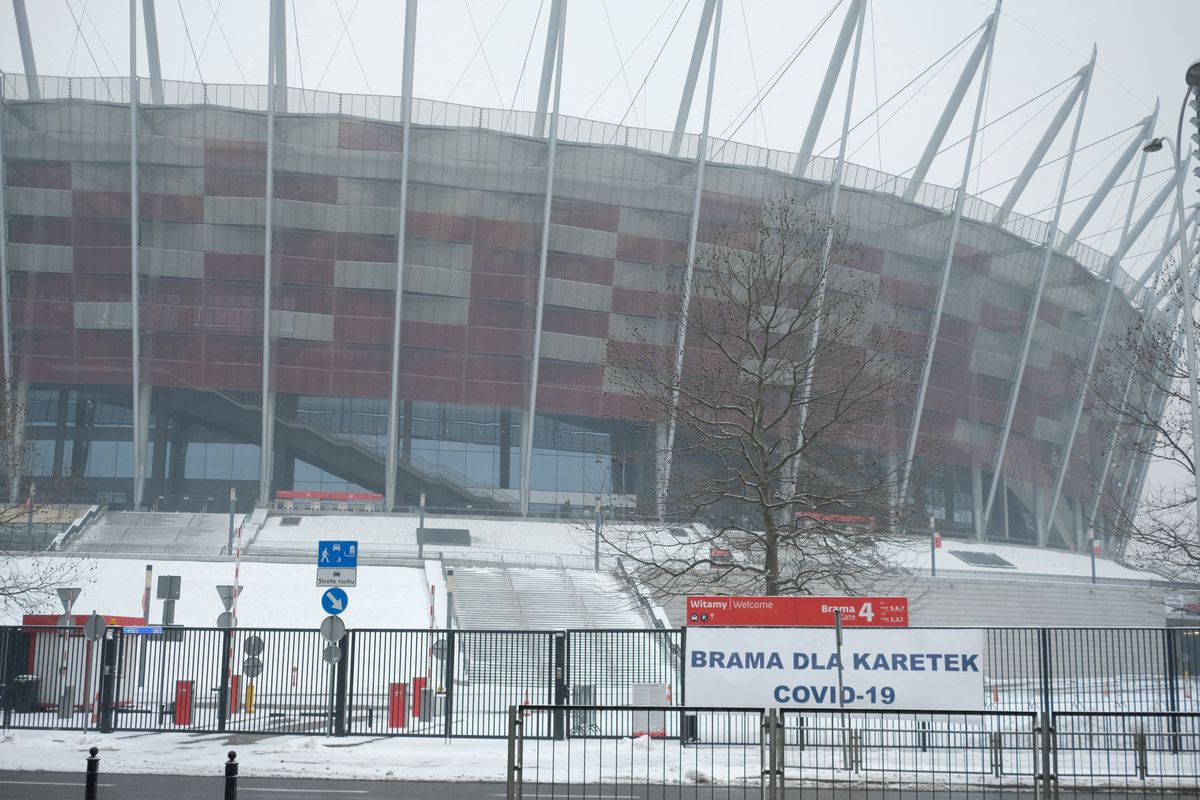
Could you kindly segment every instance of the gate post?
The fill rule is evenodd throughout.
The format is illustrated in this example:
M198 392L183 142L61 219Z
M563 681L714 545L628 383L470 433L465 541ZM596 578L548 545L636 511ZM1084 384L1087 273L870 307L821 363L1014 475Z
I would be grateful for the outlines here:
M567 686L567 678L566 631L555 631L553 635L553 656L554 660L553 681L553 702L556 707L553 713L553 726L552 735L555 740L562 740L566 738L565 707L568 699Z
M1169 628L1163 628L1164 644L1165 671L1167 710L1171 712L1178 712L1178 682L1176 630ZM1172 753L1180 753L1180 724L1178 718L1173 713L1168 722L1171 733L1171 743Z
M1058 796L1056 776L1053 775L1052 769L1055 762L1053 754L1055 732L1052 726L1053 715L1047 711L1041 711L1038 716L1037 738L1041 764L1039 778L1041 785L1041 791L1036 794L1043 800L1055 800Z
M506 786L506 800L520 800L523 795L523 775L522 771L523 761L523 721L516 705L510 705L508 709L508 735L506 769L507 773Z
M456 663L455 655L456 651L456 638L454 629L448 629L444 640L445 648L445 657L443 661L445 672L443 683L445 690L443 711L444 721L444 734L446 738L451 738L453 731L453 714L455 690L454 686Z
M119 656L122 646L121 631L115 628L108 628L102 641L101 654L99 728L101 733L112 733L116 727L114 723L116 699L116 688Z
M3 696L4 703L0 703L3 709L3 720L0 729L7 730L11 723L12 710L14 705L11 701L13 688L11 683L16 672L10 667L13 660L12 652L15 647L15 639L18 629L14 627L8 627L0 630L0 692Z
M230 674L233 629L225 629L220 639L221 645L221 662L217 709L217 731L222 733L226 731L229 710Z
M1043 627L1039 629L1039 640L1042 705L1042 712L1052 713L1053 709L1051 638L1051 630Z
M338 645L341 655L336 666L336 676L334 714L334 736L346 736L346 726L348 687L348 680L350 669L350 657L353 651L352 642L352 631L347 631L339 641Z

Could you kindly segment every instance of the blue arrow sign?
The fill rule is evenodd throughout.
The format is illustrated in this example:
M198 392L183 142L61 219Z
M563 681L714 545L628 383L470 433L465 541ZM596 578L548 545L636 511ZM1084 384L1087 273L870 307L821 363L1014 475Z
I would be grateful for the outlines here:
M348 595L343 589L335 587L324 590L321 599L322 609L329 615L339 615L345 610L348 605Z
M334 567L357 568L358 542L354 540L324 540L319 542L317 553L317 567Z

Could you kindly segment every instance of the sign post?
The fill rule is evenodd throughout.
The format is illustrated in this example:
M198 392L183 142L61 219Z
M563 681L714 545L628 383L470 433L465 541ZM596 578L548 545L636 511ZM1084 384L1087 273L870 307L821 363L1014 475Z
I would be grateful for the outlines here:
M317 574L315 583L319 587L355 587L357 582L357 561L359 550L357 540L324 540L319 542L316 557Z
M321 622L320 631L321 637L328 643L324 648L322 654L323 659L329 666L329 713L327 735L332 736L334 731L336 666L341 658L341 649L339 644L346 631L345 624L338 616L330 616Z
M62 630L61 634L63 643L62 659L59 671L61 680L58 707L58 717L64 719L68 718L72 715L73 705L74 686L68 684L70 628L73 624L72 609L75 602L81 592L81 588L57 588L57 593L64 610L64 614L60 621ZM31 484L31 494L33 489Z

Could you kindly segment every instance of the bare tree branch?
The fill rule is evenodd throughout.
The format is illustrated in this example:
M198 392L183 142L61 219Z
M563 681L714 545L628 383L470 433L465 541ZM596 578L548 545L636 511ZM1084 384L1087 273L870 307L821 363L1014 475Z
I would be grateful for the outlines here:
M708 520L687 530L648 518L604 528L608 544L636 565L639 577L660 594L682 594L708 584L725 592L810 594L817 590L863 591L874 577L896 573L894 552L907 541L896 533L896 495L902 464L883 453L895 452L897 384L912 381L913 363L898 356L894 341L902 335L894 319L883 318L874 298L873 276L841 265L856 262L844 223L821 211L786 198L767 202L760 211L708 230L695 267L695 292L688 311L683 370L677 381L673 362L677 340L664 335L663 319L670 322L676 337L682 326L679 268L663 268L659 315L642 319L626 339L610 348L608 368L617 377L615 393L636 398L644 417L663 425L674 416L677 429L671 459L673 464L666 519ZM824 246L832 233L833 256L823 264Z

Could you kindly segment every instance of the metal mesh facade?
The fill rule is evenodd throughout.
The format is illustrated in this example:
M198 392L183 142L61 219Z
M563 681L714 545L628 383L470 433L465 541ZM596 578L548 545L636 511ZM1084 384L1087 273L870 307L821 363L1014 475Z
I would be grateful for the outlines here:
M407 236L398 342L394 340L402 142L399 99L290 90L275 123L268 371L262 369L267 175L266 88L165 82L166 105L138 105L140 421L132 418L132 309L129 83L119 79L42 79L41 102L29 102L23 76L4 75L3 143L13 374L28 405L40 474L71 471L116 503L129 502L134 425L145 426L147 499L210 495L231 483L257 486L262 401L277 420L271 488L382 489L392 348L399 345L401 506L428 490L436 505L514 507L519 489L521 432L528 419L548 145L532 115L415 100L409 169ZM1104 292L1107 256L1077 244L1052 259L1005 456L996 509L985 532L977 523L990 481L1049 229L1046 223L1014 214L994 225L995 206L968 197L934 358L917 450L928 508L951 532L1068 547L1081 546L1094 497L1101 497L1100 525L1133 496L1145 466L1128 460L1104 470L1111 422L1085 403L1054 521L1043 525L1067 441ZM656 313L656 270L685 265L698 140L686 136L680 156L668 155L670 134L562 116L552 195L531 482L531 508L589 505L597 494L633 501L653 497L653 469L635 457L649 441L637 402L619 393L606 356ZM870 287L869 318L902 332L891 344L898 359L923 359L948 238L955 191L926 184L906 203L906 180L847 164L840 210L858 247L836 264ZM710 139L701 207L700 248L708 229L784 194L827 208L833 161L815 158L804 178L793 177L794 155ZM852 444L902 457L913 421L914 385L898 387L896 406ZM1107 335L1117 335L1139 316L1134 281L1120 269ZM670 343L674 326L663 323L662 344Z

